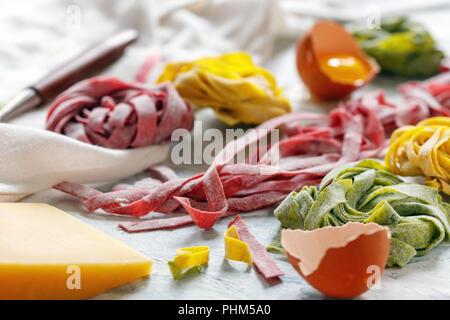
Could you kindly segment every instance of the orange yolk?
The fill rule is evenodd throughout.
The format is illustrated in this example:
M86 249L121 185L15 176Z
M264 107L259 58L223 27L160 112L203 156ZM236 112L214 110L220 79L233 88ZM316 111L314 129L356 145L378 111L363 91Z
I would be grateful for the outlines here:
M325 73L330 79L336 82L347 84L357 84L362 81L367 77L369 73L369 69L367 65L362 61L354 56L342 54L327 54L318 57L318 61L321 71Z

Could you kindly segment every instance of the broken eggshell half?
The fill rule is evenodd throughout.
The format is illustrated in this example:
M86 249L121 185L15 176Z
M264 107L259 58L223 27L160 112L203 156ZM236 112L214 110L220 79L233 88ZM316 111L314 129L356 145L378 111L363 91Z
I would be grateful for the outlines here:
M322 99L338 99L346 96L356 89L361 87L371 81L380 70L379 66L373 58L366 56L353 36L348 32L343 27L336 23L324 20L317 22L299 41L297 47L297 67L299 75L312 94ZM328 75L319 62L319 57L330 56L339 56L343 55L357 60L365 69L365 76L361 79L359 78L352 82L344 81L340 81Z
M281 232L281 243L292 265L303 278L312 286L324 294L336 298L348 298L357 296L367 291L376 283L384 270L389 253L391 235L389 229L374 223L365 224L354 222L350 222L342 226L336 227L325 227L309 231L285 229Z

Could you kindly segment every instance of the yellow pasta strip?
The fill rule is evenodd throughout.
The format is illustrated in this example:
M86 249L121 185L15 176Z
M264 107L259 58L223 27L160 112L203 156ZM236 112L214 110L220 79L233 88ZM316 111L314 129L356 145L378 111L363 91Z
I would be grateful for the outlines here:
M200 246L196 247L192 247L177 249L176 252L176 256L173 261L175 266L179 269L183 269L188 268L192 266L200 265L208 263L209 259L209 247L205 246Z
M385 157L386 166L394 173L405 176L425 175L426 179L426 184L437 188L445 193L450 195L450 134L450 117L435 117L424 120L416 126L405 126L398 129L391 135L391 145Z
M237 229L235 225L234 225L227 229L224 234L225 250L225 258L231 260L239 261L244 262L249 264L253 264L253 262L248 244L240 240Z

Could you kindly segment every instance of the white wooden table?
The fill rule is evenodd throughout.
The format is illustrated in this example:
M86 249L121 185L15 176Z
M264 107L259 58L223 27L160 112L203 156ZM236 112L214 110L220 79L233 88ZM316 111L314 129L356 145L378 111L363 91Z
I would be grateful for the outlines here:
M26 198L24 202L35 202L46 201L66 211L106 233L124 242L148 256L154 261L153 270L150 276L100 295L95 299L328 299L315 290L298 275L283 255L273 254L280 267L286 274L280 280L268 284L253 268L241 263L224 260L223 232L231 218L222 219L211 230L202 230L193 225L186 226L178 229L129 234L118 228L117 224L130 218L104 216L88 214L83 208L80 201L54 190L49 190ZM359 299L397 299L401 298L420 299L437 299L450 298L450 245L446 243L440 245L424 257L415 259L403 269L387 269L382 278L381 289L373 290L362 295ZM310 102L301 100L304 95L295 67L295 44L291 41L279 41L278 52L268 67L277 77L280 84L286 87L286 92L294 103L296 109L301 109L328 112L330 105L318 106ZM178 281L173 280L167 264L174 256L176 248L204 245L210 246L210 261L208 267L200 274ZM272 213L272 208L242 215L252 234L262 243L266 245L276 236L279 229L279 223ZM418 20L424 22L447 53L450 53L450 11L426 11L412 15ZM387 90L389 99L399 99L394 87L400 82L392 79L379 79L363 90L371 90L381 87ZM196 118L204 120L203 129L213 126L225 127L215 119L211 110L205 110L196 114ZM186 167L178 168L180 175L188 176L205 168L201 166Z

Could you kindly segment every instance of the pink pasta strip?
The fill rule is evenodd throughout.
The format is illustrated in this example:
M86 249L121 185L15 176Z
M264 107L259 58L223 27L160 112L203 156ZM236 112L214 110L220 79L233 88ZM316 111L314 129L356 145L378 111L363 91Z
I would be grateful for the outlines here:
M279 277L285 275L282 271L278 266L275 261L270 255L262 244L258 242L254 236L250 233L246 225L239 215L238 215L229 223L228 227L235 225L237 229L239 236L240 240L248 244L254 264L257 269L262 275L266 280L269 279Z

